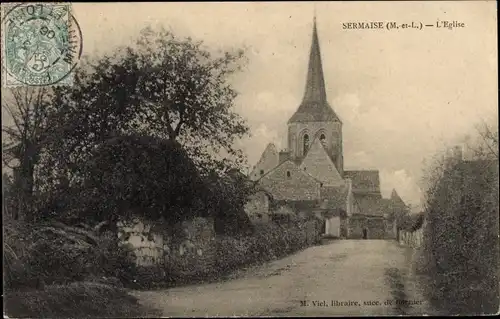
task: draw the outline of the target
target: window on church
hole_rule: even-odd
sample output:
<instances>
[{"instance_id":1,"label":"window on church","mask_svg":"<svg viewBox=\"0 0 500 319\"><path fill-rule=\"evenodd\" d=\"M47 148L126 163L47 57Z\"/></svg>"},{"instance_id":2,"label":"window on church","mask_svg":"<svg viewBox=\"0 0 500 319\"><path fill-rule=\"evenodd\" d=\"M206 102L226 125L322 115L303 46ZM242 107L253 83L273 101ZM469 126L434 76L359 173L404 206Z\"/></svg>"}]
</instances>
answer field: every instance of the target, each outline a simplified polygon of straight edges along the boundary
<instances>
[{"instance_id":1,"label":"window on church","mask_svg":"<svg viewBox=\"0 0 500 319\"><path fill-rule=\"evenodd\" d=\"M260 175L263 175L264 174L264 170L260 170Z\"/></svg>"},{"instance_id":2,"label":"window on church","mask_svg":"<svg viewBox=\"0 0 500 319\"><path fill-rule=\"evenodd\" d=\"M309 146L309 137L306 133L303 138L303 155L305 156L308 150Z\"/></svg>"},{"instance_id":3,"label":"window on church","mask_svg":"<svg viewBox=\"0 0 500 319\"><path fill-rule=\"evenodd\" d=\"M287 171L286 174L289 179L291 176L291 175L290 171Z\"/></svg>"},{"instance_id":4,"label":"window on church","mask_svg":"<svg viewBox=\"0 0 500 319\"><path fill-rule=\"evenodd\" d=\"M319 140L320 138L320 142L324 145L325 145L326 139L325 134L321 134Z\"/></svg>"}]
</instances>

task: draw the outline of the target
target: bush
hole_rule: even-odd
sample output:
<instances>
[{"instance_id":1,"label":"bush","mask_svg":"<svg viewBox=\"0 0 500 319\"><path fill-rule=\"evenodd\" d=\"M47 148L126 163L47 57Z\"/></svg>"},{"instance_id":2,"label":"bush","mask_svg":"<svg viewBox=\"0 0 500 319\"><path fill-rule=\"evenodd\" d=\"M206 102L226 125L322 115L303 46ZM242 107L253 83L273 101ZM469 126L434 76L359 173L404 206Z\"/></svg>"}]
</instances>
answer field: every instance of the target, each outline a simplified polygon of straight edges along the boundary
<instances>
[{"instance_id":1,"label":"bush","mask_svg":"<svg viewBox=\"0 0 500 319\"><path fill-rule=\"evenodd\" d=\"M12 242L17 241L12 253L16 258L8 257L8 267L6 267L6 286L10 289L20 289L37 288L41 285L48 284L61 284L88 279L94 281L116 282L113 278L123 281L128 281L134 272L135 264L133 254L129 247L118 246L118 239L109 233L98 237L84 229L71 227L59 224L34 226L28 224L11 226L15 231L10 231L5 241Z\"/></svg>"},{"instance_id":2,"label":"bush","mask_svg":"<svg viewBox=\"0 0 500 319\"><path fill-rule=\"evenodd\" d=\"M203 248L203 252L200 256L194 251L189 251L181 256L177 253L170 254L163 265L150 267L137 267L132 280L128 282L127 286L137 289L150 289L160 287L188 284L210 281L221 278L240 268L273 260L294 252L308 245L305 224L300 227L292 225L279 225L271 223L256 225L254 234L250 236L233 237L229 236L217 236L213 242ZM316 237L316 232L310 235ZM314 232L318 231L314 228ZM311 221L304 222L311 223Z\"/></svg>"},{"instance_id":3,"label":"bush","mask_svg":"<svg viewBox=\"0 0 500 319\"><path fill-rule=\"evenodd\" d=\"M430 194L427 228L425 234L423 257L426 261L420 261L418 268L429 276L429 296L437 307L446 310L448 314L480 314L497 312L499 303L498 296L498 268L499 264L498 253L498 164L489 166L485 162L476 161L461 163L448 167Z\"/></svg>"},{"instance_id":4,"label":"bush","mask_svg":"<svg viewBox=\"0 0 500 319\"><path fill-rule=\"evenodd\" d=\"M17 292L8 292L5 296L5 312L8 316L18 318L24 317L37 318L64 318L87 317L143 317L147 315L158 315L157 311L146 309L139 304L136 298L126 293L124 290L107 285L91 282L80 282L67 285L55 285L47 286L45 290Z\"/></svg>"}]
</instances>

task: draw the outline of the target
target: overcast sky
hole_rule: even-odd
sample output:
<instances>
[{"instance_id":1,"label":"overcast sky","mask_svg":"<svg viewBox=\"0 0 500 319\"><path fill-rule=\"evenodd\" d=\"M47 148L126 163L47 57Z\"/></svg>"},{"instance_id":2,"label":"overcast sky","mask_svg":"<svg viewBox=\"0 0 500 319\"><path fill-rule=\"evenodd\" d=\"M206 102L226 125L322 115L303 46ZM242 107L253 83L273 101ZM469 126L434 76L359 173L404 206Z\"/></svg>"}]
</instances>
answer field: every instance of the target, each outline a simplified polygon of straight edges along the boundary
<instances>
[{"instance_id":1,"label":"overcast sky","mask_svg":"<svg viewBox=\"0 0 500 319\"><path fill-rule=\"evenodd\" d=\"M239 93L236 110L248 120L253 136L242 144L251 165L255 164L268 143L273 142L279 147L285 147L286 122L299 105L304 89L314 10L316 16L329 103L344 122L344 160L346 169L379 168L383 195L388 196L394 187L408 203L418 204L420 197L418 185L423 160L447 143L468 132L479 118L497 118L497 75L496 2L333 2L303 3L299 2L249 3L73 3L74 14L82 30L84 54L99 54L128 43L146 24L163 25L181 36L190 36L215 49L248 46L249 62L245 71L234 80ZM435 25L437 20L465 22L465 28L451 30L431 28L423 30L342 30L342 23L362 21L394 21L400 23L420 22Z\"/></svg>"}]
</instances>

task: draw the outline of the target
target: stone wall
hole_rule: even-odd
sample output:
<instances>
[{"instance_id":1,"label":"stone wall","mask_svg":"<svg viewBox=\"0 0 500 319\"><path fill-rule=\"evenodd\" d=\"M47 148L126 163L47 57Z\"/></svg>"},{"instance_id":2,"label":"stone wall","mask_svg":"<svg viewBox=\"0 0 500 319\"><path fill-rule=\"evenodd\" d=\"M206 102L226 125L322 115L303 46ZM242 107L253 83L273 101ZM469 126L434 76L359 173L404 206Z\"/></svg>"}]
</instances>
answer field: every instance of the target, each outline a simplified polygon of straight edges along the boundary
<instances>
[{"instance_id":1,"label":"stone wall","mask_svg":"<svg viewBox=\"0 0 500 319\"><path fill-rule=\"evenodd\" d=\"M129 244L133 247L136 257L136 264L142 266L148 266L163 263L164 249L165 245L164 238L161 234L155 233L151 231L152 223L136 219L127 223L119 222L118 227L119 231L118 235L124 244Z\"/></svg>"},{"instance_id":2,"label":"stone wall","mask_svg":"<svg viewBox=\"0 0 500 319\"><path fill-rule=\"evenodd\" d=\"M245 203L244 209L250 219L254 223L265 223L269 222L270 205L270 201L269 197L265 192L259 191L251 196L246 204Z\"/></svg>"},{"instance_id":3,"label":"stone wall","mask_svg":"<svg viewBox=\"0 0 500 319\"><path fill-rule=\"evenodd\" d=\"M173 273L187 275L193 275L204 272L204 267L211 267L216 261L215 233L213 219L209 218L203 218L199 217L192 220L183 222L181 225L177 225L176 229L180 229L175 236L171 238L171 248L168 255L165 255L165 266Z\"/></svg>"},{"instance_id":4,"label":"stone wall","mask_svg":"<svg viewBox=\"0 0 500 319\"><path fill-rule=\"evenodd\" d=\"M142 266L163 265L168 262L171 258L183 258L187 259L191 256L202 256L211 252L215 235L212 219L199 217L189 221L185 221L177 225L171 229L167 227L155 227L158 222L154 222L143 220L135 220L126 224L122 222L118 224L119 232L119 236L125 244L131 244L137 257L136 264Z\"/></svg>"}]
</instances>

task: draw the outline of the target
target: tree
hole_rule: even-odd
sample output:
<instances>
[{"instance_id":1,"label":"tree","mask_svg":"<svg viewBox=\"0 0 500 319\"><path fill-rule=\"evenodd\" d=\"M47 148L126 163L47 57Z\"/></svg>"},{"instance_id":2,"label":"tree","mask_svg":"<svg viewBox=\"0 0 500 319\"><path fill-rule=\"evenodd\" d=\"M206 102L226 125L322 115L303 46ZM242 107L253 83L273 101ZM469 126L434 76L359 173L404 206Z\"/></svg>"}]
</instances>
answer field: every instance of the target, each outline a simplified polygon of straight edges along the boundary
<instances>
[{"instance_id":1,"label":"tree","mask_svg":"<svg viewBox=\"0 0 500 319\"><path fill-rule=\"evenodd\" d=\"M498 127L495 127L483 120L475 126L476 131L477 135L471 142L469 136L468 140L467 147L472 151L473 155L477 158L497 160L497 162L499 158L498 151Z\"/></svg>"},{"instance_id":2,"label":"tree","mask_svg":"<svg viewBox=\"0 0 500 319\"><path fill-rule=\"evenodd\" d=\"M499 261L498 250L498 135L490 126L479 126L474 144L469 140L467 144L473 156L457 157L460 152L449 155L438 156L427 171L426 176L425 203L427 227L424 239L424 251L433 285L430 291L435 299L451 313L487 313L498 308L498 265Z\"/></svg>"},{"instance_id":3,"label":"tree","mask_svg":"<svg viewBox=\"0 0 500 319\"><path fill-rule=\"evenodd\" d=\"M230 82L233 74L240 69L244 51L226 52L217 57L204 48L202 42L196 42L189 38L179 39L164 29L157 31L146 27L134 44L116 50L113 54L85 62L76 72L74 87L57 89L54 103L61 105L54 133L62 138L52 145L49 168L57 168L59 177L69 177L68 184L81 182L81 168L91 155L91 151L113 135L136 133L176 141L181 144L204 174L212 170L222 172L232 167L238 167L245 161L241 151L234 148L234 141L248 134L248 128L242 118L233 111L234 101L237 94Z\"/></svg>"},{"instance_id":4,"label":"tree","mask_svg":"<svg viewBox=\"0 0 500 319\"><path fill-rule=\"evenodd\" d=\"M3 152L3 164L9 168L14 169L14 187L18 194L18 207L12 207L17 210L17 215L22 218L32 209L33 199L33 194L35 187L36 168L39 163L40 157L49 137L47 130L51 113L53 109L49 103L51 91L47 88L19 87L9 89L5 97L2 98L2 108L6 111L14 125L6 125L1 128L5 138L2 142Z\"/></svg>"},{"instance_id":5,"label":"tree","mask_svg":"<svg viewBox=\"0 0 500 319\"><path fill-rule=\"evenodd\" d=\"M210 190L210 196L207 201L208 207L214 219L214 227L217 234L233 236L242 236L250 234L254 229L249 218L243 207L247 203L248 199L256 190L255 183L251 181L245 176L238 171L234 169L221 176L213 172L206 177L207 184Z\"/></svg>"},{"instance_id":6,"label":"tree","mask_svg":"<svg viewBox=\"0 0 500 319\"><path fill-rule=\"evenodd\" d=\"M71 215L67 218L79 217L84 220L93 219L97 222L107 221L115 225L118 220L127 221L134 217L144 217L150 220L158 220L162 219L170 225L195 216L207 217L208 213L204 208L205 196L207 192L206 187L193 162L179 144L175 141L134 134L123 136L118 136L109 139L94 150L93 155L82 170L84 174L84 181L78 196L61 211L72 211L80 207L80 214ZM82 204L85 209L81 209Z\"/></svg>"},{"instance_id":7,"label":"tree","mask_svg":"<svg viewBox=\"0 0 500 319\"><path fill-rule=\"evenodd\" d=\"M232 164L240 165L242 161L242 154L232 146L236 138L240 138L248 133L248 128L242 118L232 110L237 93L229 82L230 76L241 69L241 60L244 56L244 51L226 52L217 57L204 48L202 42L196 42L189 39L179 40L170 32L162 28L155 30L148 27L143 30L135 48L126 48L134 60L139 71L137 85L133 91L136 97L134 100L139 101L147 107L142 115L148 119L149 129L153 134L179 141L184 145L197 164L204 168L212 168L220 171L230 169ZM232 162L217 160L215 154L219 154L221 150L236 160Z\"/></svg>"}]
</instances>

